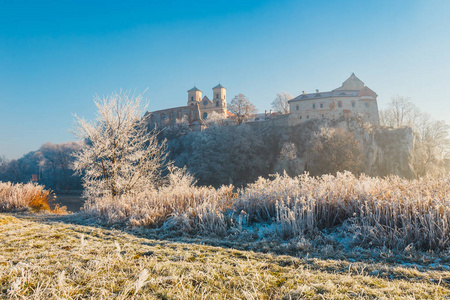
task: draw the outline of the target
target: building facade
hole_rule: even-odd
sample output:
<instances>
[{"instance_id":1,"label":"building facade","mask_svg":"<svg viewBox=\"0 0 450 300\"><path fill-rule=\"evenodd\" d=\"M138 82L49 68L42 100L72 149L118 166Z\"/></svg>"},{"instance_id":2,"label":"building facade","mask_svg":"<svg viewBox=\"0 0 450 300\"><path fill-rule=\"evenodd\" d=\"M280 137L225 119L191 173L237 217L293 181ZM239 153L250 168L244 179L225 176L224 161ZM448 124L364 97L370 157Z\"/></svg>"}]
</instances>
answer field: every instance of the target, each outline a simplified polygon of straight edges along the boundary
<instances>
[{"instance_id":1,"label":"building facade","mask_svg":"<svg viewBox=\"0 0 450 300\"><path fill-rule=\"evenodd\" d=\"M364 122L368 122L374 125L379 125L379 119L377 101L377 94L369 88L353 73L350 77L343 82L342 86L331 91L323 92L315 91L317 92L308 94L304 92L300 95L289 101L290 111L289 124L296 125L306 121L320 118L329 119L337 119L343 116L348 118L353 117L360 117Z\"/></svg>"},{"instance_id":2,"label":"building facade","mask_svg":"<svg viewBox=\"0 0 450 300\"><path fill-rule=\"evenodd\" d=\"M195 87L187 91L188 93L188 98L187 105L179 107L166 109L152 112L147 112L145 115L149 123L157 127L163 127L177 124L177 122L187 122L192 129L195 130L202 129L205 121L212 112L228 116L226 97L226 90L220 83L218 85L212 88L213 92L212 100L206 96L202 97L202 91Z\"/></svg>"}]
</instances>

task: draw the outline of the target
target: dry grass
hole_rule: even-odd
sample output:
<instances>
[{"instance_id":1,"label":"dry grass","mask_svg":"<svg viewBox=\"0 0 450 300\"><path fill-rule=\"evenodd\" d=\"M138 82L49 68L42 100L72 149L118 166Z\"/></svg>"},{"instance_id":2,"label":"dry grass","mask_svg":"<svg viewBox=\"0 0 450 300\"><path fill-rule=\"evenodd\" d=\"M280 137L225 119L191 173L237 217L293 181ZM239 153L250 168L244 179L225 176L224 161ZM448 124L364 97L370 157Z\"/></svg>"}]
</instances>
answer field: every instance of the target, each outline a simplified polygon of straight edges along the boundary
<instances>
[{"instance_id":1,"label":"dry grass","mask_svg":"<svg viewBox=\"0 0 450 300\"><path fill-rule=\"evenodd\" d=\"M106 198L92 199L85 204L84 211L88 215L100 218L108 223L121 223L136 226L159 227L167 231L228 237L257 231L260 226L271 225L272 232L265 234L288 240L303 238L313 239L331 231L355 245L385 247L400 250L410 247L422 250L446 250L450 245L450 175L440 178L425 178L410 181L394 176L384 178L356 177L350 173L338 173L337 176L325 175L321 177L302 175L294 178L277 175L270 179L263 178L236 193L233 186L226 186L216 189L209 187L197 187L187 184L170 185L159 190L137 195L126 195L114 200ZM261 235L254 233L255 239Z\"/></svg>"},{"instance_id":2,"label":"dry grass","mask_svg":"<svg viewBox=\"0 0 450 300\"><path fill-rule=\"evenodd\" d=\"M428 268L424 270L382 263L352 262L345 260L329 260L317 258L282 256L200 245L145 239L119 231L47 221L41 216L30 216L26 219L0 213L0 298L37 299L195 299L412 299L441 299L450 294L449 286L450 272Z\"/></svg>"},{"instance_id":3,"label":"dry grass","mask_svg":"<svg viewBox=\"0 0 450 300\"><path fill-rule=\"evenodd\" d=\"M50 211L56 214L63 214L67 213L66 208L56 205L52 210L49 203L54 197L50 190L45 190L43 186L31 183L23 184L13 184L9 182L0 182L0 212L17 211L27 210L29 209L34 212Z\"/></svg>"}]
</instances>

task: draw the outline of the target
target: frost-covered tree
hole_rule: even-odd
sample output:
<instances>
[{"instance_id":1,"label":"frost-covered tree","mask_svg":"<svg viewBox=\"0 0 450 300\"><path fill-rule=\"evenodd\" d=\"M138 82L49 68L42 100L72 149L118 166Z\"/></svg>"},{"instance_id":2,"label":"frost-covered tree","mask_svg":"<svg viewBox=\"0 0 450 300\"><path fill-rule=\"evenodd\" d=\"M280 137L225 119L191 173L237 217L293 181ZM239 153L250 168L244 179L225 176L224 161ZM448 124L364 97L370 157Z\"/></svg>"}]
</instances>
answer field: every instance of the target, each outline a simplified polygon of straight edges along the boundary
<instances>
[{"instance_id":1,"label":"frost-covered tree","mask_svg":"<svg viewBox=\"0 0 450 300\"><path fill-rule=\"evenodd\" d=\"M207 119L205 121L206 125L209 126L221 126L225 124L227 117L226 115L222 113L218 113L213 111L209 114Z\"/></svg>"},{"instance_id":2,"label":"frost-covered tree","mask_svg":"<svg viewBox=\"0 0 450 300\"><path fill-rule=\"evenodd\" d=\"M228 110L235 115L238 124L240 124L246 120L252 115L256 113L257 111L256 107L252 104L246 96L242 94L237 94L231 101L229 107L228 105Z\"/></svg>"},{"instance_id":3,"label":"frost-covered tree","mask_svg":"<svg viewBox=\"0 0 450 300\"><path fill-rule=\"evenodd\" d=\"M156 131L150 131L144 126L141 116L144 111L142 100L142 95L136 96L120 91L102 99L97 97L93 100L98 110L95 122L89 122L84 119L76 117L77 126L74 132L78 137L85 141L81 150L76 156L74 167L76 171L83 174L83 185L86 197L105 196L114 197L128 193L136 193L155 188L161 183L161 174L166 156L165 147L165 141L158 143Z\"/></svg>"},{"instance_id":4,"label":"frost-covered tree","mask_svg":"<svg viewBox=\"0 0 450 300\"><path fill-rule=\"evenodd\" d=\"M278 93L276 98L274 100L271 105L272 105L273 110L281 114L287 114L290 112L289 105L288 101L292 99L293 97L289 94L285 92L281 92L283 93Z\"/></svg>"}]
</instances>

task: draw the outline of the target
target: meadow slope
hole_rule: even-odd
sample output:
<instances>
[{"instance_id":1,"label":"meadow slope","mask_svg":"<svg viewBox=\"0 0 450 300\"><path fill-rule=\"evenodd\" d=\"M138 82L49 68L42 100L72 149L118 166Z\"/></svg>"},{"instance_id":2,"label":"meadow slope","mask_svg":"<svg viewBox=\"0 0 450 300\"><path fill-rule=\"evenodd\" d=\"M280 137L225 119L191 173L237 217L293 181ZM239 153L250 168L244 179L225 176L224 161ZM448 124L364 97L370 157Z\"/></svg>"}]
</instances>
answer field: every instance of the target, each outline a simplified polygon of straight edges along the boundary
<instances>
[{"instance_id":1,"label":"meadow slope","mask_svg":"<svg viewBox=\"0 0 450 300\"><path fill-rule=\"evenodd\" d=\"M67 222L71 217L59 217L43 215L11 214L3 213L0 217L0 298L41 299L130 299L297 299L301 298L324 299L441 299L450 295L450 272L436 263L425 266L412 263L395 264L387 260L361 260L345 258L337 259L300 252L297 256L277 255L190 243L144 238L130 232L75 224Z\"/></svg>"}]
</instances>

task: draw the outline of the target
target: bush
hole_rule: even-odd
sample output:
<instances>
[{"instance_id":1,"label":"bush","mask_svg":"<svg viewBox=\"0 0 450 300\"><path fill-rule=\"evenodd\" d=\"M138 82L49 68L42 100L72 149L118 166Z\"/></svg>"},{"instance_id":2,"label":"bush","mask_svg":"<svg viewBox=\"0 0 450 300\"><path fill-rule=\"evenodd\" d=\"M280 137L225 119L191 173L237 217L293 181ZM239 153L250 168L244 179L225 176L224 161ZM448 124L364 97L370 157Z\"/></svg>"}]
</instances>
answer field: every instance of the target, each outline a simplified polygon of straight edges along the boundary
<instances>
[{"instance_id":1,"label":"bush","mask_svg":"<svg viewBox=\"0 0 450 300\"><path fill-rule=\"evenodd\" d=\"M45 190L43 186L37 185L31 183L23 184L13 184L9 182L0 182L0 211L4 212L7 211L13 211L31 209L34 211L50 211L49 199L52 193L48 190Z\"/></svg>"}]
</instances>

